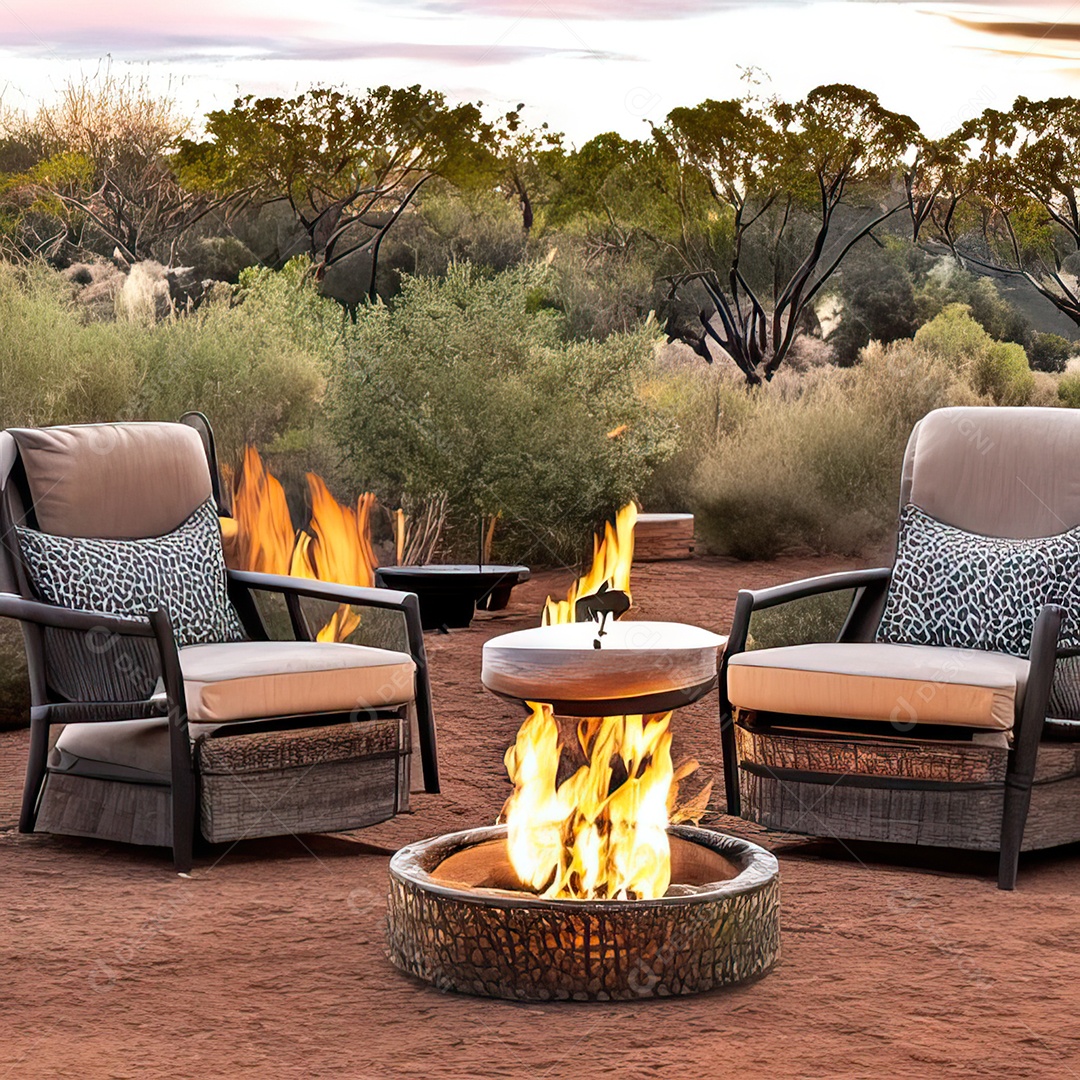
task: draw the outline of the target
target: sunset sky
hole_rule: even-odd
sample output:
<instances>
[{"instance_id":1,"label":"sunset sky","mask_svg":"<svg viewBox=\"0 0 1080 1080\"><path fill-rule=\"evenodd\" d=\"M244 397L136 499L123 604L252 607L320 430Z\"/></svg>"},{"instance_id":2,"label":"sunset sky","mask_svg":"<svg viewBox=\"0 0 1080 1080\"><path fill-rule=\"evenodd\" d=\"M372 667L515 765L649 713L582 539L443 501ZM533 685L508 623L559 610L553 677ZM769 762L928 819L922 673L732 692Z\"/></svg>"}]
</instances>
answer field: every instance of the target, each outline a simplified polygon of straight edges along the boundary
<instances>
[{"instance_id":1,"label":"sunset sky","mask_svg":"<svg viewBox=\"0 0 1080 1080\"><path fill-rule=\"evenodd\" d=\"M605 129L635 136L673 107L740 93L746 69L756 69L766 91L794 98L821 82L848 81L877 91L887 106L912 115L931 133L940 133L987 106L1007 106L1020 93L1035 97L1080 93L1080 3L929 3L874 0L584 0L325 0L305 5L292 0L192 0L170 5L122 0L100 5L64 0L0 0L0 106L29 110L69 80L110 65L113 74L144 76L158 92L171 94L193 116L228 105L238 93L285 94L317 84L365 86L421 83L459 99L481 100L500 110L524 101L531 121L546 120L578 143Z\"/></svg>"}]
</instances>

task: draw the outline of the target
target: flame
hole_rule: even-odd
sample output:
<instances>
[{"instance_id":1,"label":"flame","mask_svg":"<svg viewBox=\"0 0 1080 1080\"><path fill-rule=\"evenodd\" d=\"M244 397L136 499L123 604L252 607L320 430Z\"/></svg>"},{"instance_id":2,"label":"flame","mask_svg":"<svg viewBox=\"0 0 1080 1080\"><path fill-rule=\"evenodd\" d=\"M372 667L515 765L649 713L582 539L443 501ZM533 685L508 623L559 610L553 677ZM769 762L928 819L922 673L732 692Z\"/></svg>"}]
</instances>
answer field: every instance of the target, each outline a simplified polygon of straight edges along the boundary
<instances>
[{"instance_id":1,"label":"flame","mask_svg":"<svg viewBox=\"0 0 1080 1080\"><path fill-rule=\"evenodd\" d=\"M337 502L319 475L307 473L312 509L308 525L298 533L294 528L282 485L266 468L255 448L247 446L239 478L233 483L233 526L223 519L222 530L229 564L245 570L294 576L346 585L372 587L377 562L371 542L370 519L376 498L370 492L360 496L355 511ZM349 604L342 604L316 635L317 641L344 641L360 624L360 615Z\"/></svg>"},{"instance_id":2,"label":"flame","mask_svg":"<svg viewBox=\"0 0 1080 1080\"><path fill-rule=\"evenodd\" d=\"M578 741L587 762L559 785L557 776L562 753L559 730L550 705L529 703L533 711L505 756L506 767L515 788L502 813L508 827L508 855L518 879L547 898L610 899L653 899L664 895L670 883L670 852L667 829L674 776L671 754L670 713L653 716L632 715L581 720L577 727ZM613 786L619 764L627 777Z\"/></svg>"},{"instance_id":3,"label":"flame","mask_svg":"<svg viewBox=\"0 0 1080 1080\"><path fill-rule=\"evenodd\" d=\"M605 523L604 538L594 537L594 551L591 568L570 587L565 601L557 601L547 597L542 619L542 626L576 622L575 605L579 598L593 594L605 581L610 588L630 594L630 577L634 548L634 530L638 512L636 506L632 501L618 511L614 525L610 522Z\"/></svg>"},{"instance_id":4,"label":"flame","mask_svg":"<svg viewBox=\"0 0 1080 1080\"><path fill-rule=\"evenodd\" d=\"M238 479L235 483L232 504L236 528L235 547L237 568L255 572L289 575L296 535L282 485L264 466L262 459L253 447L248 446L245 450L242 468Z\"/></svg>"}]
</instances>

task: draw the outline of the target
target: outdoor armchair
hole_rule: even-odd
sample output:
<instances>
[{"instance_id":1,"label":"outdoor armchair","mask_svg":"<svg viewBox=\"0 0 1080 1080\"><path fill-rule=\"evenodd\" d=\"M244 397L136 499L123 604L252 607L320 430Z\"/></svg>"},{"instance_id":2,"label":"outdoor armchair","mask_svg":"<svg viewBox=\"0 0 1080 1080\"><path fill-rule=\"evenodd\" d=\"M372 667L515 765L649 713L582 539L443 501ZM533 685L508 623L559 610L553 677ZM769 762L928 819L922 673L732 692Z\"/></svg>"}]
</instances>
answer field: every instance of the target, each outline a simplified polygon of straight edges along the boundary
<instances>
[{"instance_id":1,"label":"outdoor armchair","mask_svg":"<svg viewBox=\"0 0 1080 1080\"><path fill-rule=\"evenodd\" d=\"M219 843L247 837L347 830L375 823L407 808L415 771L427 792L439 791L434 721L418 602L413 594L226 569L221 555L217 472L212 433L204 418L194 413L180 423L82 425L6 431L0 435L1 613L23 624L31 690L30 747L19 829L171 847L177 870L190 869L196 837ZM315 641L318 610L350 603L362 612L360 637L370 621L380 645ZM422 769L412 768L413 741L418 741Z\"/></svg>"},{"instance_id":2,"label":"outdoor armchair","mask_svg":"<svg viewBox=\"0 0 1080 1080\"><path fill-rule=\"evenodd\" d=\"M1080 686L1075 621L1080 615L1077 597L1080 511L1080 413L1062 408L949 408L932 412L916 425L905 453L901 482L901 528L894 567L832 574L778 587L739 593L729 641L721 665L721 726L728 811L779 830L850 840L873 840L999 852L999 887L1014 888L1020 851L1080 841L1080 724L1076 723ZM755 618L790 603L840 592L851 594L850 606L835 641L750 649Z\"/></svg>"}]
</instances>

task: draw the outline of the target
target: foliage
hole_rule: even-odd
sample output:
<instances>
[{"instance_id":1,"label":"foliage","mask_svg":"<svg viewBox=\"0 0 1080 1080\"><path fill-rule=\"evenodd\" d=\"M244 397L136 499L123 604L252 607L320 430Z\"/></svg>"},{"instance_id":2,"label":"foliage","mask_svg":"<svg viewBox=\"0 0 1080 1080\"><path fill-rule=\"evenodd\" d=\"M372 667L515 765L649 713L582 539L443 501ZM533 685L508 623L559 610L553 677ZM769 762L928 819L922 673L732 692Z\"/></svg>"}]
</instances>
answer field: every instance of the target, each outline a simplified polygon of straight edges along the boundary
<instances>
[{"instance_id":1,"label":"foliage","mask_svg":"<svg viewBox=\"0 0 1080 1080\"><path fill-rule=\"evenodd\" d=\"M1067 361L1074 352L1074 343L1057 334L1035 332L1027 351L1029 363L1033 370L1054 373L1064 372Z\"/></svg>"},{"instance_id":2,"label":"foliage","mask_svg":"<svg viewBox=\"0 0 1080 1080\"><path fill-rule=\"evenodd\" d=\"M861 362L850 370L822 369L811 375L779 377L737 410L737 422L723 427L714 446L697 463L690 485L691 503L700 533L712 550L742 558L772 558L792 546L852 553L884 540L895 525L901 457L913 424L931 409L952 404L969 404L979 400L953 364L903 339L886 346L874 343L864 350Z\"/></svg>"},{"instance_id":3,"label":"foliage","mask_svg":"<svg viewBox=\"0 0 1080 1080\"><path fill-rule=\"evenodd\" d=\"M216 110L208 114L204 139L183 141L175 162L185 182L195 190L208 191L235 208L277 201L286 202L307 237L308 252L320 277L330 265L358 252L367 252L373 264L367 294L374 299L378 247L385 234L429 176L459 168L474 152L481 119L476 105L448 106L443 94L413 86L406 88L379 87L359 96L330 88L316 88L292 98L238 98L230 110Z\"/></svg>"},{"instance_id":4,"label":"foliage","mask_svg":"<svg viewBox=\"0 0 1080 1080\"><path fill-rule=\"evenodd\" d=\"M839 271L839 296L843 304L840 325L827 337L839 364L849 367L857 361L859 352L871 340L887 343L899 338L912 337L919 324L918 309L913 280L906 261L906 251L898 242L876 245L863 241L852 250Z\"/></svg>"},{"instance_id":5,"label":"foliage","mask_svg":"<svg viewBox=\"0 0 1080 1080\"><path fill-rule=\"evenodd\" d=\"M893 192L903 158L918 139L918 128L910 118L884 109L875 94L847 85L819 86L795 105L776 100L762 105L749 100L707 101L694 109L673 109L663 127L654 130L654 138L683 175L703 178L721 216L731 216L733 237L730 257L723 266L694 269L673 279L673 289L699 280L715 309L718 324L703 315L703 328L735 362L751 385L770 379L784 360L799 329L801 318L857 241L907 206L906 200ZM763 231L767 237L768 271L756 284L744 270L741 257L750 237ZM872 205L845 227L845 210L861 200ZM701 338L683 333L683 339L703 349Z\"/></svg>"},{"instance_id":6,"label":"foliage","mask_svg":"<svg viewBox=\"0 0 1080 1080\"><path fill-rule=\"evenodd\" d=\"M268 445L276 436L298 428L311 428L316 418L315 407L323 392L333 342L340 338L340 308L316 295L313 285L295 272L276 276L267 270L246 276L238 305L226 299L206 305L190 315L165 322L137 339L137 355L141 373L140 386L129 407L137 416L153 419L173 419L190 409L201 409L212 419L222 461L238 463L245 443Z\"/></svg>"},{"instance_id":7,"label":"foliage","mask_svg":"<svg viewBox=\"0 0 1080 1080\"><path fill-rule=\"evenodd\" d=\"M339 309L316 296L310 283L304 284L308 294L287 307L280 301L290 286L285 277L251 283L243 303L233 306L226 298L190 316L149 325L136 322L87 322L66 280L38 263L20 267L0 262L0 424L9 426L136 419L175 419L187 409L202 409L213 420L224 460L236 458L245 439L265 444L283 432L311 424L328 362L326 341L317 329L296 330L313 320L296 318L306 305L320 304L337 316Z\"/></svg>"},{"instance_id":8,"label":"foliage","mask_svg":"<svg viewBox=\"0 0 1080 1080\"><path fill-rule=\"evenodd\" d=\"M5 220L4 234L13 253L63 259L88 253L109 256L116 250L130 263L151 257L169 263L182 236L206 211L205 200L181 187L166 159L190 126L171 101L153 93L147 83L106 74L100 78L67 83L56 104L43 106L33 117L9 116L0 121L0 212Z\"/></svg>"},{"instance_id":9,"label":"foliage","mask_svg":"<svg viewBox=\"0 0 1080 1080\"><path fill-rule=\"evenodd\" d=\"M972 316L994 340L1015 342L1029 347L1034 331L1027 317L1002 296L994 280L963 270L951 256L942 257L923 277L916 292L919 324L929 322L950 304L962 304L968 306Z\"/></svg>"},{"instance_id":10,"label":"foliage","mask_svg":"<svg viewBox=\"0 0 1080 1080\"><path fill-rule=\"evenodd\" d=\"M640 492L652 466L669 451L668 439L635 392L634 377L649 365L656 336L654 325L600 342L565 342L561 317L551 307L550 271L531 265L491 276L463 263L450 269L444 280L406 278L396 303L362 310L346 341L347 358L333 376L329 401L332 430L345 458L354 489L373 490L389 505L447 495L449 541L465 559L473 556L478 515L501 514L495 547L505 557L543 562L576 560L595 523Z\"/></svg>"},{"instance_id":11,"label":"foliage","mask_svg":"<svg viewBox=\"0 0 1080 1080\"><path fill-rule=\"evenodd\" d=\"M988 396L998 405L1023 405L1029 401L1035 384L1023 347L1017 343L995 341L971 316L970 308L965 305L949 305L934 319L922 327L915 336L915 343L933 352L950 364L968 380L977 393Z\"/></svg>"},{"instance_id":12,"label":"foliage","mask_svg":"<svg viewBox=\"0 0 1080 1080\"><path fill-rule=\"evenodd\" d=\"M1080 100L1071 97L1034 101L1020 96L1008 112L989 108L940 141L924 140L919 157L908 179L915 233L944 245L961 263L1024 281L1080 325L1080 294L1075 276L1066 269L1066 258L1080 250Z\"/></svg>"},{"instance_id":13,"label":"foliage","mask_svg":"<svg viewBox=\"0 0 1080 1080\"><path fill-rule=\"evenodd\" d=\"M1068 373L1062 377L1058 383L1057 390L1060 403L1069 408L1080 408L1080 373Z\"/></svg>"}]
</instances>

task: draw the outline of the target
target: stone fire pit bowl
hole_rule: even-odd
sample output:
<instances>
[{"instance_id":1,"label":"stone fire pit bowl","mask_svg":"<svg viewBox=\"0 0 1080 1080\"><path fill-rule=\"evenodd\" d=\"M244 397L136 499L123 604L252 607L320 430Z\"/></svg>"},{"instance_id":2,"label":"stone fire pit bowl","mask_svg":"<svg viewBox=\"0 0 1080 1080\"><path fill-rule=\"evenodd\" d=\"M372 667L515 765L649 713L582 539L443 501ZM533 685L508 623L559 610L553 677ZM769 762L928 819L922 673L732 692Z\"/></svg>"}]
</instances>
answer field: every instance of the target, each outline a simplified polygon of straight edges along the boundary
<instances>
[{"instance_id":1,"label":"stone fire pit bowl","mask_svg":"<svg viewBox=\"0 0 1080 1080\"><path fill-rule=\"evenodd\" d=\"M779 878L776 858L761 847L735 837L688 826L671 826L672 886L665 897L653 900L546 900L520 889L506 856L505 827L497 826L441 836L402 848L391 858L388 927L391 960L398 968L443 990L525 1001L610 1001L692 994L758 977L771 969L779 954Z\"/></svg>"}]
</instances>

